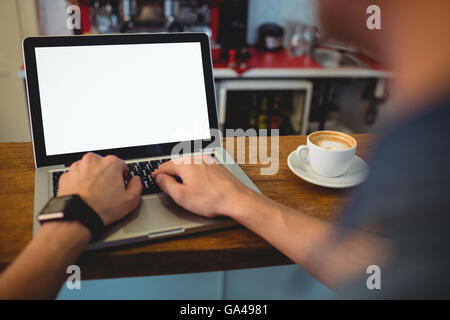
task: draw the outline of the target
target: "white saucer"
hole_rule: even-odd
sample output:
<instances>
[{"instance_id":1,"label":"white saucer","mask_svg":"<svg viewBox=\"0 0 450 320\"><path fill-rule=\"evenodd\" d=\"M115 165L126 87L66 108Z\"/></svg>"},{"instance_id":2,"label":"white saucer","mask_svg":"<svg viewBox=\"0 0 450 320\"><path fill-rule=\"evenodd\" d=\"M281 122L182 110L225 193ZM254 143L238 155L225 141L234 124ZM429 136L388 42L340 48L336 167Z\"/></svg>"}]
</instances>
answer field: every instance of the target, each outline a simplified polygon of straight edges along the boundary
<instances>
[{"instance_id":1,"label":"white saucer","mask_svg":"<svg viewBox=\"0 0 450 320\"><path fill-rule=\"evenodd\" d=\"M304 180L316 185L333 188L346 188L355 186L365 181L369 173L369 167L365 161L357 156L355 156L348 171L341 176L333 178L329 178L318 175L311 169L309 165L298 159L297 155L295 150L289 154L287 161L289 169L296 175Z\"/></svg>"}]
</instances>

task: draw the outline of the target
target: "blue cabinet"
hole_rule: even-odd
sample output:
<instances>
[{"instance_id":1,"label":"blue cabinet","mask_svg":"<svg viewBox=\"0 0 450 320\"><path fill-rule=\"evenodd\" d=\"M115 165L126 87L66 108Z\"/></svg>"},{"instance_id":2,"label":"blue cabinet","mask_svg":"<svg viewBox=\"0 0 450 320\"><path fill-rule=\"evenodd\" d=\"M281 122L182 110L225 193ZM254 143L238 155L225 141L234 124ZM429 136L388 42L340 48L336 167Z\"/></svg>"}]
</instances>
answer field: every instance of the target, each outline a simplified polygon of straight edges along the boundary
<instances>
[{"instance_id":1,"label":"blue cabinet","mask_svg":"<svg viewBox=\"0 0 450 320\"><path fill-rule=\"evenodd\" d=\"M81 290L69 290L64 283L57 299L194 299L245 299L307 299L334 298L333 292L321 284L302 269L295 265L236 270L221 272L214 272L157 276L81 281Z\"/></svg>"}]
</instances>

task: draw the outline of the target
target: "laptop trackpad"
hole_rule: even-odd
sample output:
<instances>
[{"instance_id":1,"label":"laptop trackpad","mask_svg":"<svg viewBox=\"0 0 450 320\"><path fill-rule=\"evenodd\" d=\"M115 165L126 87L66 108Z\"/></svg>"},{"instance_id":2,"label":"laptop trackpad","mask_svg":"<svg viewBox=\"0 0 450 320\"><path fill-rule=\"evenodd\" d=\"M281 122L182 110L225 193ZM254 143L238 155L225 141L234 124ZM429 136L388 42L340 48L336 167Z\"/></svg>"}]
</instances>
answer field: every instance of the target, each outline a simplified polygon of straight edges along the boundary
<instances>
[{"instance_id":1,"label":"laptop trackpad","mask_svg":"<svg viewBox=\"0 0 450 320\"><path fill-rule=\"evenodd\" d=\"M213 223L215 219L207 219L191 213L177 205L170 197L165 194L160 194L162 195L148 197L144 197L139 207L125 219L124 224L121 223L123 233L128 234L135 234L155 232L169 229L194 227L200 225Z\"/></svg>"}]
</instances>

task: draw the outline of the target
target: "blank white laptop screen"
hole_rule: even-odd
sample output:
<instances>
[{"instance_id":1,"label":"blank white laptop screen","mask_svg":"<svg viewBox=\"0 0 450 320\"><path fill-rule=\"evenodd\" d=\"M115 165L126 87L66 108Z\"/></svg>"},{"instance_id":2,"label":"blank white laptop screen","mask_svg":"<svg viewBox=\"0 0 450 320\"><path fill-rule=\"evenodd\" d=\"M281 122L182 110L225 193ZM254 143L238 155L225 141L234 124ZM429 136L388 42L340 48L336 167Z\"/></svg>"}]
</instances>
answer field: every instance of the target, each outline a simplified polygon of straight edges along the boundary
<instances>
[{"instance_id":1,"label":"blank white laptop screen","mask_svg":"<svg viewBox=\"0 0 450 320\"><path fill-rule=\"evenodd\" d=\"M50 155L167 143L211 138L210 131L200 43L176 43L124 45L82 46L36 48L36 58L46 153Z\"/></svg>"}]
</instances>

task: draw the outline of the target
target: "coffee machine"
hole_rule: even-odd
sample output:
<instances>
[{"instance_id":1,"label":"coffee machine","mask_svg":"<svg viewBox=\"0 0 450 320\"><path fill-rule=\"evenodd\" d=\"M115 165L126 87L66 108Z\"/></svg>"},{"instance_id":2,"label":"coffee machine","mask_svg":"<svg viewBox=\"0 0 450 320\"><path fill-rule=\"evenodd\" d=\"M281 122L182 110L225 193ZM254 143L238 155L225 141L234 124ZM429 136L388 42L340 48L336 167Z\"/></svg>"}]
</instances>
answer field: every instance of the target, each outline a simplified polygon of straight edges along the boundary
<instances>
[{"instance_id":1,"label":"coffee machine","mask_svg":"<svg viewBox=\"0 0 450 320\"><path fill-rule=\"evenodd\" d=\"M220 44L223 58L228 59L228 53L230 49L236 50L237 54L238 55L247 48L247 27L248 5L248 0L218 0L218 8L219 12L218 17L218 26L217 43Z\"/></svg>"},{"instance_id":2,"label":"coffee machine","mask_svg":"<svg viewBox=\"0 0 450 320\"><path fill-rule=\"evenodd\" d=\"M93 28L90 32L97 33L115 33L120 32L124 33L169 32L203 32L210 35L210 5L212 0L90 0L91 17Z\"/></svg>"}]
</instances>

